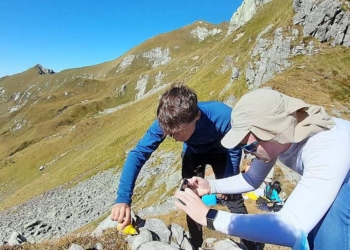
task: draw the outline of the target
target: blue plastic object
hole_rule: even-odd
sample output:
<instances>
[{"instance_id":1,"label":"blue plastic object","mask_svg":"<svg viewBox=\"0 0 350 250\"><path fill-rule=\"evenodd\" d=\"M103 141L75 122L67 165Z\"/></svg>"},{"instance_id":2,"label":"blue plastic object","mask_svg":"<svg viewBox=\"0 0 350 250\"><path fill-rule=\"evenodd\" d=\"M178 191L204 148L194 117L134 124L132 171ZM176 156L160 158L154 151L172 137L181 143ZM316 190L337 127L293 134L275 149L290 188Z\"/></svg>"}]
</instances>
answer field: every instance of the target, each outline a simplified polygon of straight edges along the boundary
<instances>
[{"instance_id":1,"label":"blue plastic object","mask_svg":"<svg viewBox=\"0 0 350 250\"><path fill-rule=\"evenodd\" d=\"M213 206L217 205L217 199L215 194L210 194L202 196L202 201L203 201L205 205L209 206Z\"/></svg>"}]
</instances>

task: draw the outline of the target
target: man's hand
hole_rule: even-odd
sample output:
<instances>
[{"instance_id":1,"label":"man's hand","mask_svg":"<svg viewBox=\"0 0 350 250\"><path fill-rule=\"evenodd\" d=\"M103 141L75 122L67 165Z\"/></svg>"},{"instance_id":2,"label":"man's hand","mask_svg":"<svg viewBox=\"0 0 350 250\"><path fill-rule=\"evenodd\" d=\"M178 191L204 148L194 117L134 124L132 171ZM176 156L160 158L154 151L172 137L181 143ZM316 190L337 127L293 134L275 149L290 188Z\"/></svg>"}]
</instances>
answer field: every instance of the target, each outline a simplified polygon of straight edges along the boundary
<instances>
[{"instance_id":1,"label":"man's hand","mask_svg":"<svg viewBox=\"0 0 350 250\"><path fill-rule=\"evenodd\" d=\"M210 186L209 181L200 177L193 177L190 179L188 179L189 188L193 190L195 192L200 196L202 196L211 192L211 190Z\"/></svg>"},{"instance_id":2,"label":"man's hand","mask_svg":"<svg viewBox=\"0 0 350 250\"><path fill-rule=\"evenodd\" d=\"M131 224L131 211L130 206L124 203L116 203L112 208L111 215L111 219L114 221L118 221L120 229L123 230L127 225Z\"/></svg>"},{"instance_id":3,"label":"man's hand","mask_svg":"<svg viewBox=\"0 0 350 250\"><path fill-rule=\"evenodd\" d=\"M177 191L175 194L175 198L179 199L175 200L175 205L182 210L195 221L200 224L205 226L207 225L206 216L208 212L209 208L202 202L201 198L190 189L186 187L185 191ZM183 202L177 201L179 200Z\"/></svg>"},{"instance_id":4,"label":"man's hand","mask_svg":"<svg viewBox=\"0 0 350 250\"><path fill-rule=\"evenodd\" d=\"M219 199L227 201L229 197L229 195L227 194L216 194L216 197Z\"/></svg>"}]
</instances>

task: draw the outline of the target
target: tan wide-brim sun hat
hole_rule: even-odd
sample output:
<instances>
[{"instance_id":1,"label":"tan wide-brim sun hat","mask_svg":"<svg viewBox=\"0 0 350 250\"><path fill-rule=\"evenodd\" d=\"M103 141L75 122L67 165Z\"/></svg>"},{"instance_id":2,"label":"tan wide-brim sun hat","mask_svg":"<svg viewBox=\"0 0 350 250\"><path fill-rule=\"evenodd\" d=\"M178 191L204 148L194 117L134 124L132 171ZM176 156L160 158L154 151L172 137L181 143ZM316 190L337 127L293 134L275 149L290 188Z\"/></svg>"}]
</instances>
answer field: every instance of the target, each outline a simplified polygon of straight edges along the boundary
<instances>
[{"instance_id":1,"label":"tan wide-brim sun hat","mask_svg":"<svg viewBox=\"0 0 350 250\"><path fill-rule=\"evenodd\" d=\"M311 105L306 103L302 100L285 95L277 91L266 88L262 88L250 92L244 95L237 103L234 107L231 116L231 129L221 141L222 145L227 148L232 148L238 145L245 137L251 131L255 136L264 141L268 141L273 140L283 144L285 143L298 142L320 131L334 127L334 121L325 111L323 107ZM301 111L306 112L306 118L301 121L297 120L296 111Z\"/></svg>"}]
</instances>

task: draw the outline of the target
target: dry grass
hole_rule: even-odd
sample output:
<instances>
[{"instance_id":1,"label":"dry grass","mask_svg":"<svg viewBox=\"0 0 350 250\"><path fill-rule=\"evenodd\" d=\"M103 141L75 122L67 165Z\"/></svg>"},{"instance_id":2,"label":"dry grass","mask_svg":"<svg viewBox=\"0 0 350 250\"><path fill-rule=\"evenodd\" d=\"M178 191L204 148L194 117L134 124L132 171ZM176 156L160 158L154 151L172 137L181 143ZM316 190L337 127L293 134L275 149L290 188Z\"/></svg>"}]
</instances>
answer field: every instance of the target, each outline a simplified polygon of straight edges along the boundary
<instances>
[{"instance_id":1,"label":"dry grass","mask_svg":"<svg viewBox=\"0 0 350 250\"><path fill-rule=\"evenodd\" d=\"M48 241L40 243L32 244L26 243L22 245L16 246L0 246L0 250L20 250L18 249L25 250L64 250L68 249L73 244L77 244L81 246L85 249L94 249L96 243L101 243L104 250L129 250L128 246L124 236L119 233L116 229L110 229L105 231L101 237L82 236L72 235L60 238L59 240Z\"/></svg>"}]
</instances>

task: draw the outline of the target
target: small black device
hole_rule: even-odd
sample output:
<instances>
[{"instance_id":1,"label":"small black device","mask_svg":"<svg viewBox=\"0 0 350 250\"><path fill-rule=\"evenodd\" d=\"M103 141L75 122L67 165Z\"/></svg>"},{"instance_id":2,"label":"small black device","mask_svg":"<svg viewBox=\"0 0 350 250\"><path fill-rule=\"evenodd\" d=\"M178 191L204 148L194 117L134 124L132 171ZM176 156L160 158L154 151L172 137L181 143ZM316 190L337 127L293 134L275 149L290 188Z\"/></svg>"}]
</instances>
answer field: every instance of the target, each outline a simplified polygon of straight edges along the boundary
<instances>
[{"instance_id":1,"label":"small black device","mask_svg":"<svg viewBox=\"0 0 350 250\"><path fill-rule=\"evenodd\" d=\"M188 181L186 178L184 179L183 180L180 187L180 191L184 191L186 187L187 189L188 185ZM181 200L177 198L176 199L184 205L186 206L186 204Z\"/></svg>"},{"instance_id":2,"label":"small black device","mask_svg":"<svg viewBox=\"0 0 350 250\"><path fill-rule=\"evenodd\" d=\"M184 191L188 186L188 181L185 177L185 180L184 178L180 187L180 191Z\"/></svg>"},{"instance_id":3,"label":"small black device","mask_svg":"<svg viewBox=\"0 0 350 250\"><path fill-rule=\"evenodd\" d=\"M217 215L218 211L218 210L213 209L209 209L209 210L206 216L207 222L207 227L210 229L215 230L213 223Z\"/></svg>"}]
</instances>

